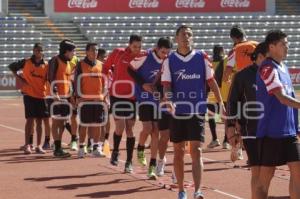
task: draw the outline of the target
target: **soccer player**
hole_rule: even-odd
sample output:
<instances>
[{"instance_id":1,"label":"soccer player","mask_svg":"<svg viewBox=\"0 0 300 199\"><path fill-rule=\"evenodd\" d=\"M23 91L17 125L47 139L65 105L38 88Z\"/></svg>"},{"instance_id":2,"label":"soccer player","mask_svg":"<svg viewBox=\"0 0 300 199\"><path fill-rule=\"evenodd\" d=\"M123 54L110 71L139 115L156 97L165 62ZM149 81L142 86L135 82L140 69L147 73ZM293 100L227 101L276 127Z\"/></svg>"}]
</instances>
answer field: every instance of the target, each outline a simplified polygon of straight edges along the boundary
<instances>
[{"instance_id":1,"label":"soccer player","mask_svg":"<svg viewBox=\"0 0 300 199\"><path fill-rule=\"evenodd\" d=\"M141 52L142 41L142 37L138 35L131 35L129 41L128 47L124 49L120 48L114 49L112 53L108 57L104 65L103 72L107 75L112 67L114 68L113 73L113 77L112 84L110 90L110 98L111 108L115 123L116 128L113 137L113 150L110 161L112 165L118 165L119 147L121 140L124 129L126 132L127 138L126 142L127 158L125 165L125 172L131 173L133 171L132 164L132 159L135 142L135 138L132 130L135 123L135 118L136 112L135 108L134 87L134 82L128 73L127 70L131 61Z\"/></svg>"},{"instance_id":2,"label":"soccer player","mask_svg":"<svg viewBox=\"0 0 300 199\"><path fill-rule=\"evenodd\" d=\"M297 133L299 137L298 124L298 110L300 107L300 101L295 98L294 90L287 67L282 61L287 57L288 45L287 35L283 32L279 30L272 30L266 36L265 41L268 48L268 57L261 65L258 70L256 100L263 104L264 110L260 113L264 115L258 122L257 130L258 144L260 159L259 185L256 198L261 199L267 198L269 186L272 178L273 178L276 166L284 165L287 164L290 171L290 184L289 189L291 198L296 199L300 198L300 191L299 187L300 181L300 145Z\"/></svg>"},{"instance_id":3,"label":"soccer player","mask_svg":"<svg viewBox=\"0 0 300 199\"><path fill-rule=\"evenodd\" d=\"M97 60L97 56L98 48L96 43L88 43L86 46L86 56L84 60L80 61L76 68L75 79L75 91L79 105L80 120L79 137L80 147L78 153L78 158L83 158L86 152L85 148L85 144L86 132L89 131L92 138L94 142L93 147L93 152L92 152L95 157L104 157L102 150L102 146L104 139L104 135L102 140L100 140L100 126L104 121L104 102L104 95L103 91L104 85L102 73L102 63Z\"/></svg>"},{"instance_id":4,"label":"soccer player","mask_svg":"<svg viewBox=\"0 0 300 199\"><path fill-rule=\"evenodd\" d=\"M54 156L64 158L72 156L70 153L66 152L62 149L61 142L64 129L64 123L71 115L72 108L69 102L70 98L72 94L71 89L72 82L71 81L72 68L70 62L74 56L76 47L73 41L65 39L61 42L59 46L59 55L53 57L49 62L49 70L48 77L51 87L50 91L55 103L52 104L51 110L53 110L52 117L52 135L54 140L55 148L54 152Z\"/></svg>"},{"instance_id":5,"label":"soccer player","mask_svg":"<svg viewBox=\"0 0 300 199\"><path fill-rule=\"evenodd\" d=\"M213 76L213 70L207 55L201 51L193 49L193 33L191 27L183 25L178 28L176 32L176 41L178 45L176 52L170 54L163 64L163 71L161 80L164 87L164 96L165 100L164 104L166 104L173 116L171 121L170 138L174 145L174 169L178 184L179 191L178 196L179 199L184 199L188 198L183 186L184 178L184 161L185 145L188 140L190 142L192 163L192 171L195 189L194 198L199 199L203 199L204 197L200 188L203 170L203 166L201 150L204 139L204 117L207 108L206 105L207 101L206 92L206 85L207 83L215 94L221 109L225 112L223 103L218 86Z\"/></svg>"},{"instance_id":6,"label":"soccer player","mask_svg":"<svg viewBox=\"0 0 300 199\"><path fill-rule=\"evenodd\" d=\"M225 67L227 63L227 58L225 55L225 51L223 47L219 45L215 45L213 49L213 59L212 66L215 71L215 72L214 76L217 82L220 89L222 98L224 102L225 107L226 107L226 103L229 91L230 85L231 84L222 80ZM218 146L220 146L220 142L217 136L216 130L215 113L219 113L219 109L218 104L215 97L214 96L213 92L209 92L208 95L208 103L207 107L209 111L208 114L209 118L208 120L210 129L212 136L212 141L206 146L209 148L214 148ZM223 143L223 149L229 149L230 145L227 141L226 131L227 129L225 124L225 131Z\"/></svg>"},{"instance_id":7,"label":"soccer player","mask_svg":"<svg viewBox=\"0 0 300 199\"><path fill-rule=\"evenodd\" d=\"M20 81L22 85L21 90L23 94L23 99L25 110L25 116L26 120L25 127L25 143L24 154L31 154L32 150L30 144L32 144L32 134L34 130L34 121L36 121L37 129L37 146L34 150L38 153L44 154L45 152L42 148L41 144L42 134L42 128L41 126L43 118L49 117L46 103L44 99L46 95L46 85L47 79L48 63L42 58L44 57L42 44L36 43L33 48L33 55L29 58L18 61L13 63L8 66L13 73ZM22 76L18 72L22 70Z\"/></svg>"},{"instance_id":8,"label":"soccer player","mask_svg":"<svg viewBox=\"0 0 300 199\"><path fill-rule=\"evenodd\" d=\"M255 104L256 100L256 76L258 68L265 59L267 54L267 48L266 44L262 41L256 48L251 57L253 64L240 71L236 73L231 86L231 91L228 98L227 115L230 117L227 121L229 142L233 147L237 147L235 145L240 142L240 136L242 136L243 142L248 158L248 163L251 169L251 186L252 198L255 199L256 187L258 183L259 169L259 155L257 150L256 127L257 129L258 113L254 109L260 108L259 105ZM236 159L238 157L232 157Z\"/></svg>"},{"instance_id":9,"label":"soccer player","mask_svg":"<svg viewBox=\"0 0 300 199\"><path fill-rule=\"evenodd\" d=\"M169 38L160 38L157 43L156 48L149 50L146 54L144 53L140 56L136 57L130 64L128 71L135 80L137 84L135 94L138 104L138 112L140 121L142 122L143 128L140 134L139 141L137 149L137 155L138 161L142 166L146 166L147 164L144 151L145 149L145 143L147 139L148 135L151 135L151 157L147 175L149 179L156 179L156 160L158 148L159 138L158 120L160 119L159 112L158 114L160 97L156 94L161 94L158 92L154 93L155 89L154 80L161 68L162 62L168 55L172 47L172 43Z\"/></svg>"},{"instance_id":10,"label":"soccer player","mask_svg":"<svg viewBox=\"0 0 300 199\"><path fill-rule=\"evenodd\" d=\"M243 28L237 25L236 25L231 28L230 32L230 36L233 42L234 47L233 48L230 52L228 56L228 59L227 66L224 73L224 77L223 77L225 82L230 80L230 76L231 74L241 70L246 67L252 64L251 55L254 51L254 50L258 43L259 42L248 40L247 41L246 34Z\"/></svg>"}]
</instances>

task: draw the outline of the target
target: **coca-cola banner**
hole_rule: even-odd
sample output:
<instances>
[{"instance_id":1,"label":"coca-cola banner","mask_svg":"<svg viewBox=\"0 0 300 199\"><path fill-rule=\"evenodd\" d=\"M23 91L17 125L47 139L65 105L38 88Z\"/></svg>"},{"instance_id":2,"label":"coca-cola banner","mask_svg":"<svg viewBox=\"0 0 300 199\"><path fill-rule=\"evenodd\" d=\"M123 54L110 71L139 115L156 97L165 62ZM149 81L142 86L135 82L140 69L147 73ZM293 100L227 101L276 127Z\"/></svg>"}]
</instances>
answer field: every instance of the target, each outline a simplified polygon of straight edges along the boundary
<instances>
[{"instance_id":1,"label":"coca-cola banner","mask_svg":"<svg viewBox=\"0 0 300 199\"><path fill-rule=\"evenodd\" d=\"M266 0L199 0L55 0L55 12L80 12L84 13L99 12L109 12L124 13L139 12L143 13L148 12L170 13L183 12L196 12L200 13L217 12L266 12Z\"/></svg>"}]
</instances>

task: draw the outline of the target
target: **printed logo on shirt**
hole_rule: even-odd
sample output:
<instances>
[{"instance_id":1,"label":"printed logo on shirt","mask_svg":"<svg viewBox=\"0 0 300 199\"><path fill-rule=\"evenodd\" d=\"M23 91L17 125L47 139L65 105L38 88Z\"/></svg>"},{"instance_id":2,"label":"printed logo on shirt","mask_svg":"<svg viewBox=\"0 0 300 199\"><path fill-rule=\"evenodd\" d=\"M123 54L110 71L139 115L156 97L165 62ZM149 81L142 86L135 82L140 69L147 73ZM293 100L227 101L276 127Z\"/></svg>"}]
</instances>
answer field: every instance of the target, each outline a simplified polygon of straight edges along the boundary
<instances>
[{"instance_id":1,"label":"printed logo on shirt","mask_svg":"<svg viewBox=\"0 0 300 199\"><path fill-rule=\"evenodd\" d=\"M184 73L187 71L184 69L180 70L179 70L174 73L174 74L178 75L176 81L180 80L179 79L183 80L187 80L200 79L201 77L201 75L199 74L194 73L192 74L188 74Z\"/></svg>"},{"instance_id":2,"label":"printed logo on shirt","mask_svg":"<svg viewBox=\"0 0 300 199\"><path fill-rule=\"evenodd\" d=\"M155 76L156 78L157 73L158 75L159 70L154 70L150 72L151 76L150 74L150 79L154 78Z\"/></svg>"}]
</instances>

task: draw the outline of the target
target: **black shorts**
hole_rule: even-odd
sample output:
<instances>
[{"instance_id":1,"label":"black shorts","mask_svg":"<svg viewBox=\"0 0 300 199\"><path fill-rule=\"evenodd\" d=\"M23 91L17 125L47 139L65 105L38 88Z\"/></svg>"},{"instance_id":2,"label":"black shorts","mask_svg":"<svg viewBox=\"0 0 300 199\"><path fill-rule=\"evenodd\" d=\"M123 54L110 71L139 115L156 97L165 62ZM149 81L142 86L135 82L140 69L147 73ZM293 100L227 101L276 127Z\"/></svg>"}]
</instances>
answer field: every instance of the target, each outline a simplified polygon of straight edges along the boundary
<instances>
[{"instance_id":1,"label":"black shorts","mask_svg":"<svg viewBox=\"0 0 300 199\"><path fill-rule=\"evenodd\" d=\"M161 118L159 118L158 123L159 132L160 131L162 131L170 129L170 123L172 118L171 114L165 113L167 112L162 112L161 114Z\"/></svg>"},{"instance_id":2,"label":"black shorts","mask_svg":"<svg viewBox=\"0 0 300 199\"><path fill-rule=\"evenodd\" d=\"M87 104L83 104L77 108L79 108L79 113L80 124L93 124L91 123L98 124L104 122L104 117L105 115L103 105L99 104L91 104L85 103Z\"/></svg>"},{"instance_id":3,"label":"black shorts","mask_svg":"<svg viewBox=\"0 0 300 199\"><path fill-rule=\"evenodd\" d=\"M32 97L27 95L24 95L23 97L23 101L25 109L25 118L45 118L49 117L49 114L47 106L45 99L41 99Z\"/></svg>"},{"instance_id":4,"label":"black shorts","mask_svg":"<svg viewBox=\"0 0 300 199\"><path fill-rule=\"evenodd\" d=\"M248 158L249 167L250 166L258 166L260 165L259 156L258 147L257 143L258 143L257 139L243 139L243 144L247 154Z\"/></svg>"},{"instance_id":5,"label":"black shorts","mask_svg":"<svg viewBox=\"0 0 300 199\"><path fill-rule=\"evenodd\" d=\"M71 116L70 114L72 113L72 105L70 104L68 99L62 99L62 101L54 101L54 100L50 98L47 103L48 103L49 108L50 112L50 115L53 117L60 118L64 119L63 118Z\"/></svg>"},{"instance_id":6,"label":"black shorts","mask_svg":"<svg viewBox=\"0 0 300 199\"><path fill-rule=\"evenodd\" d=\"M218 103L208 103L207 105L207 109L212 112L215 113L219 114L220 110L220 107ZM224 102L224 107L227 107L226 102Z\"/></svg>"},{"instance_id":7,"label":"black shorts","mask_svg":"<svg viewBox=\"0 0 300 199\"><path fill-rule=\"evenodd\" d=\"M136 105L134 100L127 99L123 98L119 98L112 96L110 97L111 109L111 114L118 119L118 118L129 119L135 119L136 117Z\"/></svg>"},{"instance_id":8,"label":"black shorts","mask_svg":"<svg viewBox=\"0 0 300 199\"><path fill-rule=\"evenodd\" d=\"M157 105L155 108L153 105L147 104L142 104L138 106L138 108L139 120L143 122L154 121L152 122L158 121L158 112Z\"/></svg>"},{"instance_id":9,"label":"black shorts","mask_svg":"<svg viewBox=\"0 0 300 199\"><path fill-rule=\"evenodd\" d=\"M170 124L170 141L176 143L178 143L184 141L199 141L203 143L204 143L205 139L204 134L204 115L193 115L188 119L181 119L172 117Z\"/></svg>"},{"instance_id":10,"label":"black shorts","mask_svg":"<svg viewBox=\"0 0 300 199\"><path fill-rule=\"evenodd\" d=\"M284 165L290 162L300 161L300 143L298 138L296 137L280 138L275 138L266 137L262 138L258 138L258 148L260 157L260 165L263 166L279 166Z\"/></svg>"}]
</instances>

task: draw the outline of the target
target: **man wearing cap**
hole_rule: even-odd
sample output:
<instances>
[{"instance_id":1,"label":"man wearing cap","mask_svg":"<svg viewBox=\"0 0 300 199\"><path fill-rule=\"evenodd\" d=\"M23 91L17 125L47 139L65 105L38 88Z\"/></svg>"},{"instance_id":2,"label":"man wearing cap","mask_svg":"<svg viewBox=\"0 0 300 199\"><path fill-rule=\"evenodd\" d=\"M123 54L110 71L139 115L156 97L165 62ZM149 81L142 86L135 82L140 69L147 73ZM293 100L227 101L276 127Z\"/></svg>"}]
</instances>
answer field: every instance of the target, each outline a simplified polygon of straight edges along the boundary
<instances>
[{"instance_id":1,"label":"man wearing cap","mask_svg":"<svg viewBox=\"0 0 300 199\"><path fill-rule=\"evenodd\" d=\"M68 102L68 98L70 98L71 94L71 75L72 69L70 64L70 60L74 57L76 47L73 41L65 39L60 44L59 55L53 57L49 62L49 69L48 78L51 86L50 90L52 97L53 95L54 102L51 106L50 110L52 118L52 133L55 145L54 156L63 158L65 157L69 157L70 153L66 152L62 149L61 144L62 136L64 128L64 124L67 119L70 118L72 108Z\"/></svg>"}]
</instances>

